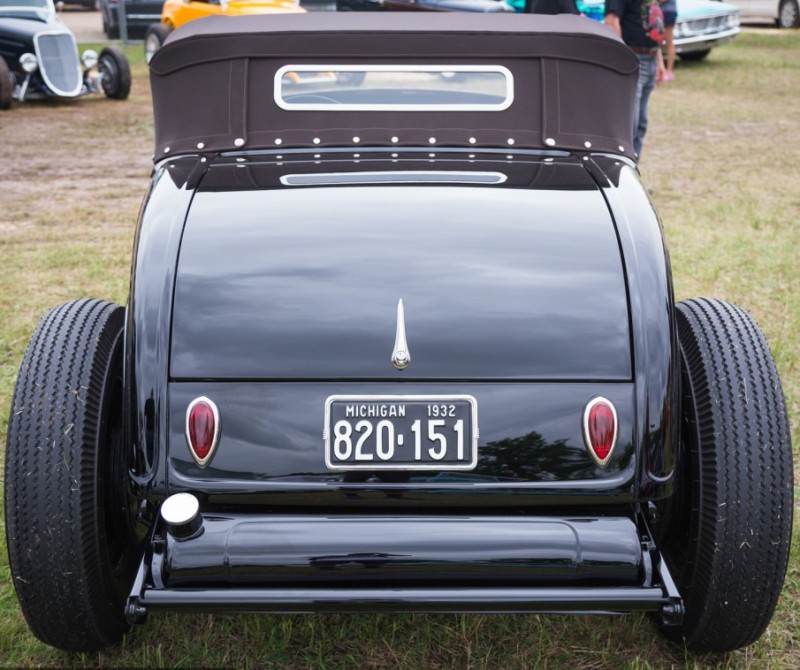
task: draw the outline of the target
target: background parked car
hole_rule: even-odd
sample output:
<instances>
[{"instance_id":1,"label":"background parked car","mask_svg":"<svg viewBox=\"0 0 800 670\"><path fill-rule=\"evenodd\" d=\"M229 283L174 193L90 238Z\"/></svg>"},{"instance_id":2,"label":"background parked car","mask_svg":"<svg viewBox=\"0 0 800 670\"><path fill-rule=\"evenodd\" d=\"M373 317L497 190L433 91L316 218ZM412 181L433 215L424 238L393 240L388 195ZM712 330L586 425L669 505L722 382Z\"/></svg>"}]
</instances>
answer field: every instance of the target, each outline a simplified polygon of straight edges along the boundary
<instances>
[{"instance_id":1,"label":"background parked car","mask_svg":"<svg viewBox=\"0 0 800 670\"><path fill-rule=\"evenodd\" d=\"M219 14L229 16L276 13L297 13L306 11L300 6L299 0L210 0L166 0L162 9L160 22L151 24L145 35L145 54L148 64L154 54L161 46L171 31L195 19Z\"/></svg>"},{"instance_id":2,"label":"background parked car","mask_svg":"<svg viewBox=\"0 0 800 670\"><path fill-rule=\"evenodd\" d=\"M502 0L337 0L336 7L338 11L401 11L405 10L418 11L459 11L482 12L513 12L515 8Z\"/></svg>"},{"instance_id":3,"label":"background parked car","mask_svg":"<svg viewBox=\"0 0 800 670\"><path fill-rule=\"evenodd\" d=\"M70 6L77 6L87 10L92 11L98 8L98 4L97 0L69 0L63 4Z\"/></svg>"},{"instance_id":4,"label":"background parked car","mask_svg":"<svg viewBox=\"0 0 800 670\"><path fill-rule=\"evenodd\" d=\"M709 54L712 48L733 40L740 31L739 11L733 4L712 0L680 0L675 31L676 52L684 60L701 60ZM398 11L415 10L419 11L524 12L528 3L522 0L335 0L338 11ZM605 0L578 0L577 5L580 12L590 18L603 21ZM797 4L797 0L781 0L785 2ZM760 2L765 0L751 0Z\"/></svg>"},{"instance_id":5,"label":"background parked car","mask_svg":"<svg viewBox=\"0 0 800 670\"><path fill-rule=\"evenodd\" d=\"M761 18L774 19L779 28L800 28L800 11L797 0L731 0L731 3L739 8L741 17L746 19Z\"/></svg>"},{"instance_id":6,"label":"background parked car","mask_svg":"<svg viewBox=\"0 0 800 670\"><path fill-rule=\"evenodd\" d=\"M127 0L124 2L126 23L129 36L143 37L150 25L160 20L164 0ZM99 4L102 17L103 30L109 39L115 39L120 36L119 7L119 0L100 0Z\"/></svg>"},{"instance_id":7,"label":"background parked car","mask_svg":"<svg viewBox=\"0 0 800 670\"><path fill-rule=\"evenodd\" d=\"M106 47L99 54L87 48L79 58L76 40L72 32L58 17L52 0L0 0L0 109L7 109L15 99L19 101L48 98L72 98L102 90L108 98L127 99L130 90L131 76L129 65L123 53L116 48Z\"/></svg>"},{"instance_id":8,"label":"background parked car","mask_svg":"<svg viewBox=\"0 0 800 670\"><path fill-rule=\"evenodd\" d=\"M711 49L733 40L740 31L740 16L738 8L731 3L709 0L678 0L678 16L674 31L676 51L682 60L702 60L710 53ZM578 0L577 4L580 11L591 18L603 21L605 0Z\"/></svg>"}]
</instances>

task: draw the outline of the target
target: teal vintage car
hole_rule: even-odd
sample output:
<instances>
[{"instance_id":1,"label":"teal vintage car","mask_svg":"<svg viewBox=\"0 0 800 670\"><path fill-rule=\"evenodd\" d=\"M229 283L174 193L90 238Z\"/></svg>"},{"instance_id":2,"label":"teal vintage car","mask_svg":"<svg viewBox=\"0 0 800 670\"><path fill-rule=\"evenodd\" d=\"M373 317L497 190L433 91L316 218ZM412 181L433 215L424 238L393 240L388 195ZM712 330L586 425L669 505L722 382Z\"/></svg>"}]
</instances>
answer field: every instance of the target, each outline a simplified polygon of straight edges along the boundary
<instances>
[{"instance_id":1,"label":"teal vintage car","mask_svg":"<svg viewBox=\"0 0 800 670\"><path fill-rule=\"evenodd\" d=\"M740 18L739 9L731 4L714 0L678 0L678 15L674 32L676 52L681 59L697 61L704 59L714 47L730 42L737 36L740 30ZM590 18L602 21L605 10L605 0L577 0L577 6L580 12ZM519 4L524 5L524 0L515 0Z\"/></svg>"},{"instance_id":2,"label":"teal vintage car","mask_svg":"<svg viewBox=\"0 0 800 670\"><path fill-rule=\"evenodd\" d=\"M678 16L675 28L675 39L676 51L682 60L702 60L709 54L712 48L733 40L740 31L740 18L739 9L731 4L714 0L678 0ZM605 0L576 0L576 5L579 12L589 18L602 21L605 13ZM525 0L506 0L517 12L527 12L526 5L531 4Z\"/></svg>"}]
</instances>

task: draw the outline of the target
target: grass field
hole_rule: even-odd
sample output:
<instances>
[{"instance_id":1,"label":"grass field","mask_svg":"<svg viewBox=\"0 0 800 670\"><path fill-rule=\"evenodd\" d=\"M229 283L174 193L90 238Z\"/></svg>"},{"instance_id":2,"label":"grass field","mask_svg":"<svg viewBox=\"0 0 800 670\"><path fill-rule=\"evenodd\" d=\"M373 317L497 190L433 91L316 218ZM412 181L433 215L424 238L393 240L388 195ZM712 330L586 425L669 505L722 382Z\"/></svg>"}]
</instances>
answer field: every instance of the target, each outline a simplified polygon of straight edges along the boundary
<instances>
[{"instance_id":1,"label":"grass field","mask_svg":"<svg viewBox=\"0 0 800 670\"><path fill-rule=\"evenodd\" d=\"M731 300L748 308L762 325L781 371L793 426L800 424L800 163L800 31L744 33L734 44L715 50L706 62L679 66L676 80L655 93L641 170L666 227L678 297L705 295ZM422 668L464 670L474 668L636 668L800 668L800 552L795 539L785 590L770 628L758 643L727 656L696 657L662 641L648 617L392 615L258 616L152 615L145 627L135 629L119 647L96 654L67 655L44 646L30 635L16 602L3 543L0 552L0 667L63 667ZM51 305L76 297L102 297L122 302L126 300L131 243L137 211L147 184L153 140L149 93L140 47L129 49L135 76L133 95L126 104L88 98L76 104L18 105L0 116L0 440L3 444L14 378L28 339L40 315ZM795 491L798 498L798 438L795 434ZM796 503L795 538L799 534Z\"/></svg>"}]
</instances>

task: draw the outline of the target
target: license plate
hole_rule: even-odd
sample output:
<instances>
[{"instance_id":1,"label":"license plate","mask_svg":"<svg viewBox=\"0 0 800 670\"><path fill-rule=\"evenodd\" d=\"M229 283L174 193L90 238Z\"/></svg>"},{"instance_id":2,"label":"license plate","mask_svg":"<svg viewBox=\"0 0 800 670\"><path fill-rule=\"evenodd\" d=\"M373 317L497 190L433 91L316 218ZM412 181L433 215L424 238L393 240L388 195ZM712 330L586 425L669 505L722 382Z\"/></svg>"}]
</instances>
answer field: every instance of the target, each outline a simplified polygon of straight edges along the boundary
<instances>
[{"instance_id":1,"label":"license plate","mask_svg":"<svg viewBox=\"0 0 800 670\"><path fill-rule=\"evenodd\" d=\"M477 463L478 428L476 399L468 395L438 396L359 396L337 395L328 397L325 406L324 442L326 466L332 470L472 470Z\"/></svg>"}]
</instances>

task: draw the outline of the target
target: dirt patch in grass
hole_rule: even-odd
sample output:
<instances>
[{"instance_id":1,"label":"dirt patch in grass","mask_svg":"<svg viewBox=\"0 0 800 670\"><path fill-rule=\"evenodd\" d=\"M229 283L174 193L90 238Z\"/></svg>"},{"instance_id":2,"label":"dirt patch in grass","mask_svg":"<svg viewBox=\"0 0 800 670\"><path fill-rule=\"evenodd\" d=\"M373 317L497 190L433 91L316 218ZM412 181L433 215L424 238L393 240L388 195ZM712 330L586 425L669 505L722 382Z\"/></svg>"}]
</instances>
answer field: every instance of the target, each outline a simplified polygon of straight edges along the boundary
<instances>
[{"instance_id":1,"label":"dirt patch in grass","mask_svg":"<svg viewBox=\"0 0 800 670\"><path fill-rule=\"evenodd\" d=\"M152 112L149 85L142 65L136 65L141 47L131 51L135 79L130 99L120 103L95 94L75 101L35 101L15 104L0 116L0 143L3 159L0 163L0 319L0 405L3 433L13 378L25 344L39 317L50 307L70 298L93 296L125 301L131 245L138 211L152 169Z\"/></svg>"},{"instance_id":2,"label":"dirt patch in grass","mask_svg":"<svg viewBox=\"0 0 800 670\"><path fill-rule=\"evenodd\" d=\"M110 101L103 98L87 98L74 102L16 104L2 116L0 143L7 158L0 163L0 184L3 190L3 206L0 210L0 225L5 230L24 228L32 223L58 220L66 228L89 223L71 220L71 210L79 203L91 204L108 211L109 221L130 220L130 208L134 211L144 192L151 166L147 149L152 137L152 126L149 90L127 102Z\"/></svg>"}]
</instances>

